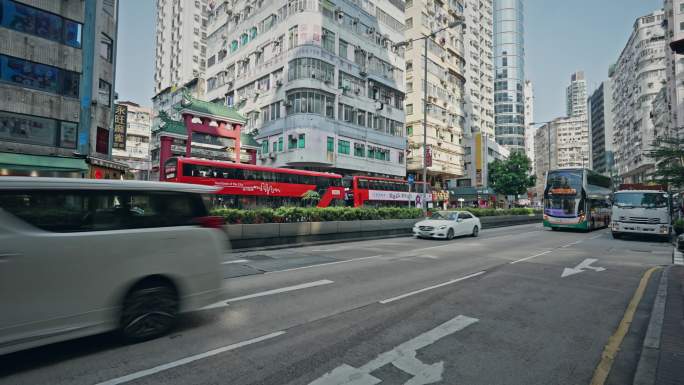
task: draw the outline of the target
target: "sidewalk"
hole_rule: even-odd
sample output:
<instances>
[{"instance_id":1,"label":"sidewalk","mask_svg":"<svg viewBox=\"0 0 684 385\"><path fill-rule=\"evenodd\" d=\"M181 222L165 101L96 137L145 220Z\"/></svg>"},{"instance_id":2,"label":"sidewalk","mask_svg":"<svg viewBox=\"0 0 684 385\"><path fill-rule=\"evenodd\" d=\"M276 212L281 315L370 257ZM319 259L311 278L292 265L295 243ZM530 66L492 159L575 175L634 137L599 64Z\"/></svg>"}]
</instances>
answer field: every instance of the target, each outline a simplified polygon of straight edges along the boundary
<instances>
[{"instance_id":1,"label":"sidewalk","mask_svg":"<svg viewBox=\"0 0 684 385\"><path fill-rule=\"evenodd\" d=\"M665 269L661 277L647 332L643 344L642 352L634 379L633 385L684 385L684 266L675 264Z\"/></svg>"},{"instance_id":2,"label":"sidewalk","mask_svg":"<svg viewBox=\"0 0 684 385\"><path fill-rule=\"evenodd\" d=\"M668 279L667 297L663 321L661 338L660 351L656 375L655 385L679 385L684 384L684 266L674 266L670 268Z\"/></svg>"}]
</instances>

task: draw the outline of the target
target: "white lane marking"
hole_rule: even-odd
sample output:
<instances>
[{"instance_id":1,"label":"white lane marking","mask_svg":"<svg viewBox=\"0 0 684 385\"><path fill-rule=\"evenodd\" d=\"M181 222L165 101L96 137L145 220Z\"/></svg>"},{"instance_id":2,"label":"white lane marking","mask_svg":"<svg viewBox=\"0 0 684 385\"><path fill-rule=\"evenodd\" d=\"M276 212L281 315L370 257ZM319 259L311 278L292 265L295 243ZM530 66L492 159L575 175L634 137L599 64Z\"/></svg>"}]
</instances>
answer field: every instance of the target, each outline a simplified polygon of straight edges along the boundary
<instances>
[{"instance_id":1,"label":"white lane marking","mask_svg":"<svg viewBox=\"0 0 684 385\"><path fill-rule=\"evenodd\" d=\"M441 381L445 363L441 361L433 364L427 364L416 358L417 350L429 346L438 341L479 321L475 318L460 315L408 341L401 344L390 350L379 355L374 359L358 368L343 364L312 382L308 385L374 385L383 381L371 375L370 373L386 365L391 364L412 377L404 385L424 385Z\"/></svg>"},{"instance_id":2,"label":"white lane marking","mask_svg":"<svg viewBox=\"0 0 684 385\"><path fill-rule=\"evenodd\" d=\"M175 361L148 369L140 371L121 377L96 384L97 385L115 385L124 383L164 371L176 367L209 357L243 347L280 336L286 333L284 330L272 333L219 348L203 353L191 356Z\"/></svg>"},{"instance_id":3,"label":"white lane marking","mask_svg":"<svg viewBox=\"0 0 684 385\"><path fill-rule=\"evenodd\" d=\"M236 260L231 260L222 262L222 264L235 264L247 262L250 260L244 259L238 259Z\"/></svg>"},{"instance_id":4,"label":"white lane marking","mask_svg":"<svg viewBox=\"0 0 684 385\"><path fill-rule=\"evenodd\" d=\"M297 285L279 288L256 293L238 297L236 297L225 300L203 307L202 310L218 308L228 306L229 303L255 298L277 294L299 290L314 287L326 285L334 283L334 281L328 280L320 280L318 281L310 282Z\"/></svg>"},{"instance_id":5,"label":"white lane marking","mask_svg":"<svg viewBox=\"0 0 684 385\"><path fill-rule=\"evenodd\" d=\"M605 271L607 269L603 267L590 266L594 263L598 261L598 259L590 258L583 261L574 268L564 268L564 269L561 275L562 278L584 272L586 268L587 269L593 270L597 272Z\"/></svg>"},{"instance_id":6,"label":"white lane marking","mask_svg":"<svg viewBox=\"0 0 684 385\"><path fill-rule=\"evenodd\" d=\"M532 259L543 255L551 253L554 250L549 250L538 254L523 258L510 262L510 264L514 264Z\"/></svg>"},{"instance_id":7,"label":"white lane marking","mask_svg":"<svg viewBox=\"0 0 684 385\"><path fill-rule=\"evenodd\" d=\"M396 297L394 297L379 301L380 304L387 304L410 296L441 287L445 286L465 280L471 278L484 274L487 271L482 271L472 274L459 278L428 287L407 293L401 295Z\"/></svg>"},{"instance_id":8,"label":"white lane marking","mask_svg":"<svg viewBox=\"0 0 684 385\"><path fill-rule=\"evenodd\" d=\"M365 260L370 259L374 259L382 257L382 255L376 255L372 256L364 257L332 262L310 265L282 270L270 271L264 274L271 274L287 272L307 269L327 266L347 263Z\"/></svg>"},{"instance_id":9,"label":"white lane marking","mask_svg":"<svg viewBox=\"0 0 684 385\"><path fill-rule=\"evenodd\" d=\"M601 237L605 234L601 234L588 238L591 239L596 239Z\"/></svg>"},{"instance_id":10,"label":"white lane marking","mask_svg":"<svg viewBox=\"0 0 684 385\"><path fill-rule=\"evenodd\" d=\"M561 248L567 248L572 246L583 242L583 240L577 240L579 241L575 241L565 245L561 246Z\"/></svg>"}]
</instances>

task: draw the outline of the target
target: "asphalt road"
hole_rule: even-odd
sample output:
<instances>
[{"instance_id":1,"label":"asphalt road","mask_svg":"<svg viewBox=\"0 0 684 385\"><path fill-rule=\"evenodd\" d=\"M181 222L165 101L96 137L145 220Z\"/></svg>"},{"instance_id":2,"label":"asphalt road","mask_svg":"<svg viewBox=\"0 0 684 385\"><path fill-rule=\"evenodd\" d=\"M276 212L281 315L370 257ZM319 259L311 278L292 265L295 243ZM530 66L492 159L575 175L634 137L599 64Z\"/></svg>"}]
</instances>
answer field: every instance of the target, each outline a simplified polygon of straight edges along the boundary
<instances>
[{"instance_id":1,"label":"asphalt road","mask_svg":"<svg viewBox=\"0 0 684 385\"><path fill-rule=\"evenodd\" d=\"M225 300L208 309L184 316L178 329L169 336L137 345L122 345L111 335L88 337L0 357L0 384L310 384L318 385L351 384L589 384L609 337L614 333L646 269L671 263L671 245L645 240L613 240L605 229L591 233L551 232L536 224L481 231L480 237L443 241L396 238L228 255L223 265ZM627 359L616 364L610 378L624 380L634 368ZM653 290L648 290L641 307L652 301ZM633 338L634 349L638 349L638 338Z\"/></svg>"}]
</instances>

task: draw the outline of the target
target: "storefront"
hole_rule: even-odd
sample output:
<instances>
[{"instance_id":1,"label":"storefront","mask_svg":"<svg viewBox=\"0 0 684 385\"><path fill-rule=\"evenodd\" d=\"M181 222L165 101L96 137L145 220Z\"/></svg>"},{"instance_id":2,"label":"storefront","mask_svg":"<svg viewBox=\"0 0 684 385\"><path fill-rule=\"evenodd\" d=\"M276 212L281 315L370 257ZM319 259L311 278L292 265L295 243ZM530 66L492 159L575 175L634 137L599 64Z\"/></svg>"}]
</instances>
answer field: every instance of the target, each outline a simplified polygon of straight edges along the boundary
<instances>
[{"instance_id":1,"label":"storefront","mask_svg":"<svg viewBox=\"0 0 684 385\"><path fill-rule=\"evenodd\" d=\"M87 160L89 164L89 172L88 177L92 179L122 179L125 174L128 167L126 164L105 159L93 157L88 157Z\"/></svg>"},{"instance_id":2,"label":"storefront","mask_svg":"<svg viewBox=\"0 0 684 385\"><path fill-rule=\"evenodd\" d=\"M449 198L452 206L457 207L468 207L491 208L496 208L497 195L493 190L488 188L462 187L457 187L457 188L449 190L450 195Z\"/></svg>"},{"instance_id":3,"label":"storefront","mask_svg":"<svg viewBox=\"0 0 684 385\"><path fill-rule=\"evenodd\" d=\"M45 177L57 177L84 178L88 176L89 168L85 159L79 158L75 158L21 154L0 152L0 176L22 176Z\"/></svg>"}]
</instances>

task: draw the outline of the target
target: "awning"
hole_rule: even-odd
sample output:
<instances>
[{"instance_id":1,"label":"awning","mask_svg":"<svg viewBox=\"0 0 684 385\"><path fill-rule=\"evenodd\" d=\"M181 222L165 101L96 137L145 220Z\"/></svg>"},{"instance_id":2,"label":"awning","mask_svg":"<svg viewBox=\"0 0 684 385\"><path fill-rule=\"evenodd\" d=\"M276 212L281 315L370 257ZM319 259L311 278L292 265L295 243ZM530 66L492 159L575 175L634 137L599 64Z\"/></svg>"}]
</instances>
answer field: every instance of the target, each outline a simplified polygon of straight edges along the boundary
<instances>
[{"instance_id":1,"label":"awning","mask_svg":"<svg viewBox=\"0 0 684 385\"><path fill-rule=\"evenodd\" d=\"M88 167L84 159L48 156L7 153L0 153L0 168L5 168L13 170L40 171L53 171L74 172L87 171Z\"/></svg>"}]
</instances>

